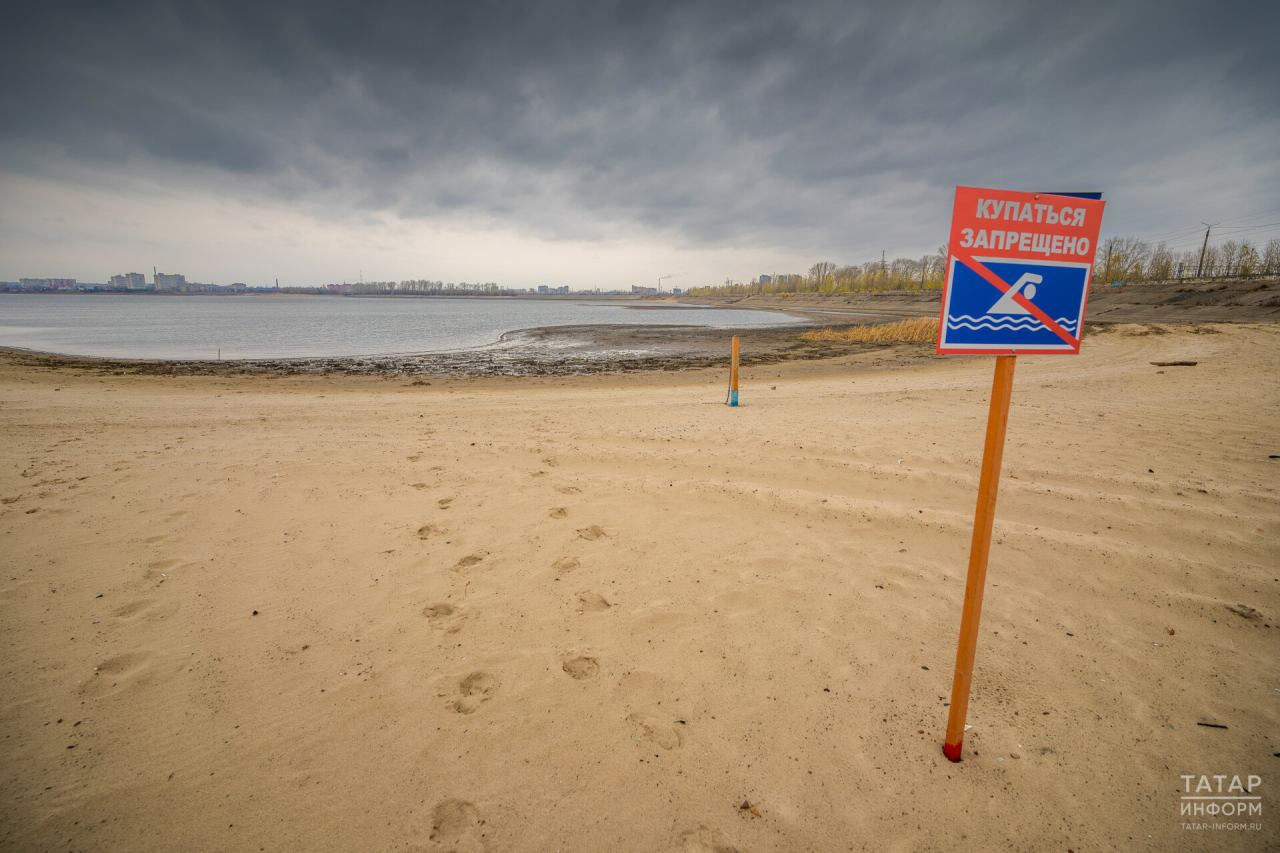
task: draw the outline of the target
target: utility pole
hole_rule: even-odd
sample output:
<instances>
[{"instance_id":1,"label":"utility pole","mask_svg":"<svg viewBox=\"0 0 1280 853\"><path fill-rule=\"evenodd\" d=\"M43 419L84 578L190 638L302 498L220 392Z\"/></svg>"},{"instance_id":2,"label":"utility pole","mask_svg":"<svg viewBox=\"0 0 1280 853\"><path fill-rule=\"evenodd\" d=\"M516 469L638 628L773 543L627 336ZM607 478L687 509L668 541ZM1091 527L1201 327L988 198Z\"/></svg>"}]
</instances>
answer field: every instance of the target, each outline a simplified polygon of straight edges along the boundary
<instances>
[{"instance_id":1,"label":"utility pole","mask_svg":"<svg viewBox=\"0 0 1280 853\"><path fill-rule=\"evenodd\" d=\"M885 250L882 249L882 281L884 286L887 287L888 280L887 277L887 266L885 260Z\"/></svg>"},{"instance_id":2,"label":"utility pole","mask_svg":"<svg viewBox=\"0 0 1280 853\"><path fill-rule=\"evenodd\" d=\"M1212 225L1207 223L1201 223L1206 225L1206 233L1202 247L1197 274L1197 278L1202 278L1204 259L1207 248L1207 241L1208 241L1211 229L1216 223Z\"/></svg>"}]
</instances>

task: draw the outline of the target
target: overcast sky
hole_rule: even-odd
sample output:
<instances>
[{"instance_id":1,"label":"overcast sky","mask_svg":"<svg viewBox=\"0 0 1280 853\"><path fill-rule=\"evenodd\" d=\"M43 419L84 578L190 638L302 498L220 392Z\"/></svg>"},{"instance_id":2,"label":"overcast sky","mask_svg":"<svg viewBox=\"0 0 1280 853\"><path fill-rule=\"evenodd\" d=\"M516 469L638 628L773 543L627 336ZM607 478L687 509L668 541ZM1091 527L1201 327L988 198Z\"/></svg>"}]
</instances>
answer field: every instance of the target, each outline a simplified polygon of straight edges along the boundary
<instances>
[{"instance_id":1,"label":"overcast sky","mask_svg":"<svg viewBox=\"0 0 1280 853\"><path fill-rule=\"evenodd\" d=\"M416 278L609 288L634 284L697 285L805 269L818 259L846 263L931 253L945 239L956 184L1027 190L1102 190L1108 205L1103 231L1195 244L1200 220L1225 222L1223 233L1264 242L1280 229L1224 230L1280 222L1280 3L942 3L658 2L378 3L109 3L20 3L6 9L0 65L0 279L58 276L98 282L126 271L179 272L196 281L298 284Z\"/></svg>"}]
</instances>

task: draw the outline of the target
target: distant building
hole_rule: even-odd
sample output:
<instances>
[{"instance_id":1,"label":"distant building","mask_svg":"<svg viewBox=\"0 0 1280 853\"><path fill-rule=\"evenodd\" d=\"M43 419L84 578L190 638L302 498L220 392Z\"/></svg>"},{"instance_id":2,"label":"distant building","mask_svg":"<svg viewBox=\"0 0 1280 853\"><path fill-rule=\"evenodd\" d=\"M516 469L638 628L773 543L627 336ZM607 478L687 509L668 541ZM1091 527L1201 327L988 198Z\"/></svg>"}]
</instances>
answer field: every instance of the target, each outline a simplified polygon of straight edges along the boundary
<instances>
[{"instance_id":1,"label":"distant building","mask_svg":"<svg viewBox=\"0 0 1280 853\"><path fill-rule=\"evenodd\" d=\"M155 288L158 291L173 291L182 288L186 283L185 276L180 274L165 274L154 272Z\"/></svg>"},{"instance_id":2,"label":"distant building","mask_svg":"<svg viewBox=\"0 0 1280 853\"><path fill-rule=\"evenodd\" d=\"M537 287L537 292L540 294L568 294L570 291L568 286L553 287L542 285Z\"/></svg>"},{"instance_id":3,"label":"distant building","mask_svg":"<svg viewBox=\"0 0 1280 853\"><path fill-rule=\"evenodd\" d=\"M19 282L22 288L26 290L71 290L75 289L76 283L76 279L61 279L57 278L49 279L21 278Z\"/></svg>"},{"instance_id":4,"label":"distant building","mask_svg":"<svg viewBox=\"0 0 1280 853\"><path fill-rule=\"evenodd\" d=\"M631 288L631 293L637 295L655 295L659 292L656 287L637 286L633 285Z\"/></svg>"},{"instance_id":5,"label":"distant building","mask_svg":"<svg viewBox=\"0 0 1280 853\"><path fill-rule=\"evenodd\" d=\"M682 295L682 289L678 287L672 288L672 294L677 296Z\"/></svg>"},{"instance_id":6,"label":"distant building","mask_svg":"<svg viewBox=\"0 0 1280 853\"><path fill-rule=\"evenodd\" d=\"M245 283L240 282L236 282L231 284L231 288L236 292L242 292L246 291L247 287Z\"/></svg>"},{"instance_id":7,"label":"distant building","mask_svg":"<svg viewBox=\"0 0 1280 853\"><path fill-rule=\"evenodd\" d=\"M109 283L110 287L117 289L125 289L133 291L141 291L149 289L145 279L145 275L140 273L131 272L121 275L115 275L110 278Z\"/></svg>"},{"instance_id":8,"label":"distant building","mask_svg":"<svg viewBox=\"0 0 1280 853\"><path fill-rule=\"evenodd\" d=\"M761 275L757 278L760 284L770 284L772 281L772 277L769 275Z\"/></svg>"}]
</instances>

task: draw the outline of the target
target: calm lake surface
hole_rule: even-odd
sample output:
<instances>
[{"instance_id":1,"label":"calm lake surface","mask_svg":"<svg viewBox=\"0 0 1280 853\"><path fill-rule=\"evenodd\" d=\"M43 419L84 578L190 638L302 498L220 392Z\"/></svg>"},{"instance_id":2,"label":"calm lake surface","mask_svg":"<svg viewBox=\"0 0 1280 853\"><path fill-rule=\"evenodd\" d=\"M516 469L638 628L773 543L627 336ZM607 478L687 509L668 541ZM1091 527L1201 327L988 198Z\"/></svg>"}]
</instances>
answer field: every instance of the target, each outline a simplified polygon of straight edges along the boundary
<instances>
[{"instance_id":1,"label":"calm lake surface","mask_svg":"<svg viewBox=\"0 0 1280 853\"><path fill-rule=\"evenodd\" d=\"M751 310L684 307L631 308L615 303L514 299L213 296L177 296L0 294L0 345L68 355L130 358L189 359L222 359L359 356L443 352L496 345L504 333L536 327L572 325L690 325L716 327L779 325L801 321L784 314Z\"/></svg>"}]
</instances>

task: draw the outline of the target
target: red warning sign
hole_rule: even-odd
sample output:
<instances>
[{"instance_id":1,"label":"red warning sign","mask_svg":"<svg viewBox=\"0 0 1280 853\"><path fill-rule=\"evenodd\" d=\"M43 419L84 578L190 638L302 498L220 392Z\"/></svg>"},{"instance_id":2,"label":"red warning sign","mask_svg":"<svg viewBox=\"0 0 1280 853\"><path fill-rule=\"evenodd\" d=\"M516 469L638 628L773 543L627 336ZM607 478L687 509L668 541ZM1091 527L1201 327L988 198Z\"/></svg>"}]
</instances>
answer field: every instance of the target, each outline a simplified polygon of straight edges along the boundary
<instances>
[{"instance_id":1,"label":"red warning sign","mask_svg":"<svg viewBox=\"0 0 1280 853\"><path fill-rule=\"evenodd\" d=\"M1091 274L1105 203L1101 199L1052 194L958 187L954 207L937 352L1006 355L1042 353L1078 353Z\"/></svg>"}]
</instances>

